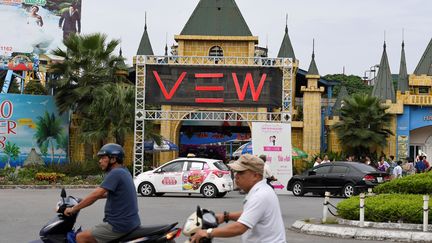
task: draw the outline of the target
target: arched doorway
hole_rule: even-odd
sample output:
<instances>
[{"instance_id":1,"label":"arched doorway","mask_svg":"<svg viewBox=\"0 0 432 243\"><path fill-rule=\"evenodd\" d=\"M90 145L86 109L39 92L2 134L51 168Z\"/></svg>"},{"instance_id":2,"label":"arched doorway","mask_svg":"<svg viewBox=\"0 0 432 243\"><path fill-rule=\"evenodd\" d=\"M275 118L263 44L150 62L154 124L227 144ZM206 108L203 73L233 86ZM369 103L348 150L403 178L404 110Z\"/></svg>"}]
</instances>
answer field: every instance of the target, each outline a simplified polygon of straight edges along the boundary
<instances>
[{"instance_id":1,"label":"arched doorway","mask_svg":"<svg viewBox=\"0 0 432 243\"><path fill-rule=\"evenodd\" d=\"M211 158L223 160L225 162L233 158L232 153L239 147L251 139L251 133L250 122L242 121L227 121L183 121L178 121L174 130L174 136L176 141L179 146L178 157L186 157L188 153L192 153L199 157ZM244 118L240 117L237 119L241 120Z\"/></svg>"},{"instance_id":2,"label":"arched doorway","mask_svg":"<svg viewBox=\"0 0 432 243\"><path fill-rule=\"evenodd\" d=\"M409 150L410 157L415 158L423 152L424 153L428 156L429 161L432 156L432 126L425 126L427 127L423 127L415 129L410 131L410 152Z\"/></svg>"}]
</instances>

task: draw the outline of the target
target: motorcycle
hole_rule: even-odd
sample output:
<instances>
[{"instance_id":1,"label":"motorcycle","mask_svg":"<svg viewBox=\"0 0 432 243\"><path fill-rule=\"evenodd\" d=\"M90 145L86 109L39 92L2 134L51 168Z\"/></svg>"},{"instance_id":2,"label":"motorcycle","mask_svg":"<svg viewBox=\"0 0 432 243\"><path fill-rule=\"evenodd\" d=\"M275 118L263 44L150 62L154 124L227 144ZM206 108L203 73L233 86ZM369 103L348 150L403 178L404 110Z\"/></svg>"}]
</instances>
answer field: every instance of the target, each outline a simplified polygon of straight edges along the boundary
<instances>
[{"instance_id":1,"label":"motorcycle","mask_svg":"<svg viewBox=\"0 0 432 243\"><path fill-rule=\"evenodd\" d=\"M42 228L39 233L40 239L33 241L29 243L61 243L74 242L75 236L74 226L79 213L79 212L70 216L64 215L65 209L78 204L81 200L72 196L67 196L65 189L62 189L61 194L61 199L57 204L56 211L57 215L44 226ZM111 243L174 243L176 238L180 236L181 232L180 228L174 227L179 223L177 223L163 225L141 226L117 240L110 242Z\"/></svg>"},{"instance_id":2,"label":"motorcycle","mask_svg":"<svg viewBox=\"0 0 432 243\"><path fill-rule=\"evenodd\" d=\"M206 209L201 209L200 206L197 206L197 210L188 217L184 225L183 230L183 234L189 238L185 243L190 243L190 239L197 231L201 229L206 230L204 229L214 228L218 227L218 224L216 216L214 212ZM213 239L206 238L202 238L199 243L211 243Z\"/></svg>"}]
</instances>

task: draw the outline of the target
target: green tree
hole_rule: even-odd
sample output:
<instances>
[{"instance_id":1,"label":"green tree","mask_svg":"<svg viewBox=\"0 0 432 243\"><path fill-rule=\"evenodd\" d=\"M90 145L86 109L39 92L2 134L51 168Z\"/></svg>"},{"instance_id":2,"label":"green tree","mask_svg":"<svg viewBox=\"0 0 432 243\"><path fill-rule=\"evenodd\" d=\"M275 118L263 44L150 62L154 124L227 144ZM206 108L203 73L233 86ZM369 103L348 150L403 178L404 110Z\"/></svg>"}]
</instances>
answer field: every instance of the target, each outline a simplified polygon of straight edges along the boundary
<instances>
[{"instance_id":1,"label":"green tree","mask_svg":"<svg viewBox=\"0 0 432 243\"><path fill-rule=\"evenodd\" d=\"M56 148L65 152L65 153L67 157L68 151L68 136L62 131L56 140L57 144ZM58 162L59 164L60 162L61 156L59 153Z\"/></svg>"},{"instance_id":2,"label":"green tree","mask_svg":"<svg viewBox=\"0 0 432 243\"><path fill-rule=\"evenodd\" d=\"M51 144L51 164L54 160L55 146L55 141L57 141L62 132L61 120L56 117L53 113L49 114L46 110L44 116L40 116L37 118L38 120L36 123L36 132L34 136L40 149L44 146L49 147Z\"/></svg>"},{"instance_id":3,"label":"green tree","mask_svg":"<svg viewBox=\"0 0 432 243\"><path fill-rule=\"evenodd\" d=\"M391 114L385 112L389 108L382 104L378 98L369 95L355 94L344 99L344 105L341 109L340 118L342 120L333 126L343 147L346 151L359 157L360 156L368 155L378 147L384 148L388 137L393 134L389 127L391 120Z\"/></svg>"},{"instance_id":4,"label":"green tree","mask_svg":"<svg viewBox=\"0 0 432 243\"><path fill-rule=\"evenodd\" d=\"M117 141L116 142L123 145L126 135L133 133L134 125L134 95L135 91L133 85L121 84L105 84L95 91L95 97L94 101L89 108L87 113L82 118L82 128L83 132L81 136L85 141L90 142L96 140L106 142L106 139L113 138Z\"/></svg>"},{"instance_id":5,"label":"green tree","mask_svg":"<svg viewBox=\"0 0 432 243\"><path fill-rule=\"evenodd\" d=\"M119 82L115 75L118 68L117 66L124 58L120 56L113 55L113 52L120 42L117 40L112 40L108 42L106 34L97 33L86 35L72 35L63 42L66 48L66 51L59 48L53 51L53 54L65 59L61 62L55 63L51 65L52 72L57 74L61 77L55 82L55 96L57 105L61 114L70 110L79 114L86 113L95 99L95 91L105 84Z\"/></svg>"},{"instance_id":6,"label":"green tree","mask_svg":"<svg viewBox=\"0 0 432 243\"><path fill-rule=\"evenodd\" d=\"M43 85L41 83L34 80L30 80L25 87L24 92L24 94L41 95L47 95L47 91Z\"/></svg>"},{"instance_id":7,"label":"green tree","mask_svg":"<svg viewBox=\"0 0 432 243\"><path fill-rule=\"evenodd\" d=\"M366 94L370 94L372 90L373 86L369 86L361 79L363 78L354 75L336 74L330 74L323 77L327 80L340 81L340 83L334 87L334 96L337 96L341 86L345 86L347 89L349 95L357 93Z\"/></svg>"},{"instance_id":8,"label":"green tree","mask_svg":"<svg viewBox=\"0 0 432 243\"><path fill-rule=\"evenodd\" d=\"M7 156L7 160L6 167L10 167L10 160L13 159L17 159L19 154L20 154L20 148L14 143L12 143L8 141L5 146L3 151L6 155Z\"/></svg>"}]
</instances>

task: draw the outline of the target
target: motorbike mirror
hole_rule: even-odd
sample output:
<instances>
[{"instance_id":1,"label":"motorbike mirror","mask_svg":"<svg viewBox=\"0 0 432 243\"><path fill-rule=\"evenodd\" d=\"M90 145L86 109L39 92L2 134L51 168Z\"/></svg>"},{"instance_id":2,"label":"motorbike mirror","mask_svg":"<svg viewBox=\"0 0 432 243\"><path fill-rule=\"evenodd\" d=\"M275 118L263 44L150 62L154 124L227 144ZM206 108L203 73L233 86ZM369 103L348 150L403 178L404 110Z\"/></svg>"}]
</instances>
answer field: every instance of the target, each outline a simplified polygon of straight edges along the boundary
<instances>
[{"instance_id":1,"label":"motorbike mirror","mask_svg":"<svg viewBox=\"0 0 432 243\"><path fill-rule=\"evenodd\" d=\"M61 192L61 196L62 198L66 198L66 193L65 188L62 188Z\"/></svg>"},{"instance_id":2,"label":"motorbike mirror","mask_svg":"<svg viewBox=\"0 0 432 243\"><path fill-rule=\"evenodd\" d=\"M200 220L197 219L202 219L202 212L200 207L198 204L196 214L197 217L196 226L199 226L200 224Z\"/></svg>"},{"instance_id":3,"label":"motorbike mirror","mask_svg":"<svg viewBox=\"0 0 432 243\"><path fill-rule=\"evenodd\" d=\"M202 211L199 205L198 204L196 213L198 218L202 218Z\"/></svg>"}]
</instances>

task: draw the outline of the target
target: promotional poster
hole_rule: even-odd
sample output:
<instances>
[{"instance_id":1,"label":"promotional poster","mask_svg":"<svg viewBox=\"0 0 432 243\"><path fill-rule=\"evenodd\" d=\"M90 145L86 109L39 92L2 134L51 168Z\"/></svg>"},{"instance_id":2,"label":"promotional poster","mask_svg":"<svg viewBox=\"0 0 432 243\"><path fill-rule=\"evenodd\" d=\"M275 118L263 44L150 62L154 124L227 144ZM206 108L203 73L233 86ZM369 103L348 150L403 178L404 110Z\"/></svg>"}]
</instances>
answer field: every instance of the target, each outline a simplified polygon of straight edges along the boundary
<instances>
[{"instance_id":1,"label":"promotional poster","mask_svg":"<svg viewBox=\"0 0 432 243\"><path fill-rule=\"evenodd\" d=\"M52 0L0 0L0 23L2 23L2 33L0 36L0 70L37 70L39 55L50 54L51 49L52 50L63 46L62 41L73 33L79 33L81 30L81 0L62 0L58 1Z\"/></svg>"},{"instance_id":2,"label":"promotional poster","mask_svg":"<svg viewBox=\"0 0 432 243\"><path fill-rule=\"evenodd\" d=\"M2 94L0 101L0 168L12 166L22 166L30 164L42 164L63 163L67 161L68 135L68 119L67 115L59 116L54 100L53 96L41 96L10 94Z\"/></svg>"},{"instance_id":3,"label":"promotional poster","mask_svg":"<svg viewBox=\"0 0 432 243\"><path fill-rule=\"evenodd\" d=\"M253 122L252 125L252 143L254 155L266 155L267 159L265 163L269 165L271 171L277 179L277 181L271 183L278 194L287 194L286 186L289 180L292 176L292 155L291 132L291 125L287 123L275 123Z\"/></svg>"}]
</instances>

